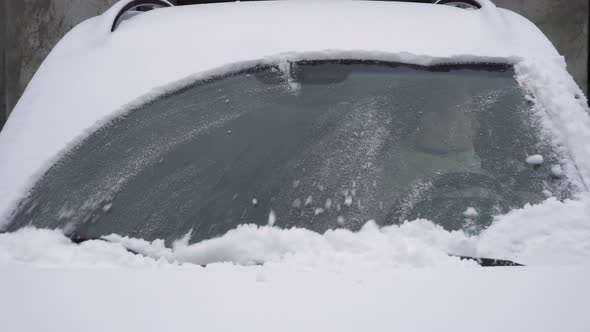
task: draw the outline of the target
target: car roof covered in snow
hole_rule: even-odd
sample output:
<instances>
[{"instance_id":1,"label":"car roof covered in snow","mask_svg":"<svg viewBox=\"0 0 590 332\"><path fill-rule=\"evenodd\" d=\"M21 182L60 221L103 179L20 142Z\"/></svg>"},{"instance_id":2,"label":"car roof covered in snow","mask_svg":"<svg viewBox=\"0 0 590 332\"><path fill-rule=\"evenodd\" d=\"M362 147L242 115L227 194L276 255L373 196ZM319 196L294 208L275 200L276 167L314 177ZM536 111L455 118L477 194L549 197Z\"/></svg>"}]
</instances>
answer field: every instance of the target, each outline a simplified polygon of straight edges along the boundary
<instances>
[{"instance_id":1,"label":"car roof covered in snow","mask_svg":"<svg viewBox=\"0 0 590 332\"><path fill-rule=\"evenodd\" d=\"M512 12L496 8L489 0L481 0L482 8L478 10L467 10L441 5L413 3L369 1L330 1L326 2L280 1L221 3L157 9L123 21L114 32L110 31L114 18L129 0L125 0L116 4L102 15L88 20L77 26L62 39L43 63L25 91L0 134L0 174L7 176L0 185L0 225L5 221L24 192L68 149L113 117L155 97L201 78L266 62L295 60L303 58L320 59L342 58L381 60L423 65L454 62L484 62L517 63L526 59L553 59L564 62L550 42L532 23Z\"/></svg>"}]
</instances>

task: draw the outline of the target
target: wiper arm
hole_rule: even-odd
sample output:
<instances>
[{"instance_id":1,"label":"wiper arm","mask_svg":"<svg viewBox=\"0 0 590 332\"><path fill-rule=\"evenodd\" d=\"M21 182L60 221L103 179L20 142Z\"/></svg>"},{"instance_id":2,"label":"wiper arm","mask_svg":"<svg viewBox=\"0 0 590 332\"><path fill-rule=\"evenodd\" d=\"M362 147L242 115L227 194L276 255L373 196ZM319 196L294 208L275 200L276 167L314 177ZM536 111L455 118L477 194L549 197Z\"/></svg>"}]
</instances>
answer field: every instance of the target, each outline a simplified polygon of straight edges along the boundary
<instances>
[{"instance_id":1,"label":"wiper arm","mask_svg":"<svg viewBox=\"0 0 590 332\"><path fill-rule=\"evenodd\" d=\"M75 244L80 244L89 241L95 241L95 240L99 241L103 241L108 242L104 239L99 237L83 237L75 235L71 235L73 236L68 236L71 241Z\"/></svg>"},{"instance_id":2,"label":"wiper arm","mask_svg":"<svg viewBox=\"0 0 590 332\"><path fill-rule=\"evenodd\" d=\"M492 267L513 266L525 266L525 265L511 261L498 259L488 258L475 257L455 255L449 255L451 256L460 258L462 260L471 260L477 262L480 266L485 267Z\"/></svg>"},{"instance_id":3,"label":"wiper arm","mask_svg":"<svg viewBox=\"0 0 590 332\"><path fill-rule=\"evenodd\" d=\"M74 243L79 245L80 244L89 241L101 241L111 243L113 243L103 238L99 237L89 237L73 236L69 236L70 240ZM140 253L128 248L124 246L123 247L124 249L129 252L136 255L140 255Z\"/></svg>"}]
</instances>

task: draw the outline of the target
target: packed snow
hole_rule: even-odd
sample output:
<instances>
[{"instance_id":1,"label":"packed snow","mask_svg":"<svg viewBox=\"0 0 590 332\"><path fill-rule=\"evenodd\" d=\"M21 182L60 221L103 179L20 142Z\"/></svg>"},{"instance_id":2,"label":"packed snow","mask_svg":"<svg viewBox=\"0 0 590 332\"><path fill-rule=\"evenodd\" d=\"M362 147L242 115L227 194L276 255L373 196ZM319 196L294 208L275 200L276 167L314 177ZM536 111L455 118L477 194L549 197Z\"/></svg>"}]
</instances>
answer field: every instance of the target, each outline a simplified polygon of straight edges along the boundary
<instances>
[{"instance_id":1,"label":"packed snow","mask_svg":"<svg viewBox=\"0 0 590 332\"><path fill-rule=\"evenodd\" d=\"M586 332L589 325L588 302L590 287L587 281L589 269L579 267L555 268L527 268L461 269L462 274L450 269L398 270L394 271L354 270L344 274L337 271L288 268L282 265L243 268L224 263L209 267L188 270L143 268L139 269L33 269L15 266L0 269L0 306L2 331L144 331L257 331L261 332L280 331L290 332L311 331L410 331L421 332L444 331L465 332L469 331L494 332L501 331L520 332L524 331L549 332L555 331Z\"/></svg>"},{"instance_id":2,"label":"packed snow","mask_svg":"<svg viewBox=\"0 0 590 332\"><path fill-rule=\"evenodd\" d=\"M559 165L553 165L551 169L552 175L557 178L559 178L563 176L564 174L562 167Z\"/></svg>"},{"instance_id":3,"label":"packed snow","mask_svg":"<svg viewBox=\"0 0 590 332\"><path fill-rule=\"evenodd\" d=\"M528 156L525 161L526 161L527 164L533 166L537 166L542 164L544 160L543 156L539 155L531 155L533 156Z\"/></svg>"},{"instance_id":4,"label":"packed snow","mask_svg":"<svg viewBox=\"0 0 590 332\"><path fill-rule=\"evenodd\" d=\"M269 213L268 220L268 224L269 226L273 226L275 224L276 220L276 216L275 212L271 210Z\"/></svg>"},{"instance_id":5,"label":"packed snow","mask_svg":"<svg viewBox=\"0 0 590 332\"><path fill-rule=\"evenodd\" d=\"M474 218L478 216L479 215L476 209L472 207L468 207L463 213L463 214L465 217Z\"/></svg>"},{"instance_id":6,"label":"packed snow","mask_svg":"<svg viewBox=\"0 0 590 332\"><path fill-rule=\"evenodd\" d=\"M449 232L427 220L417 220L398 225L379 227L372 221L368 221L359 232L342 229L333 230L320 234L304 229L282 229L272 226L273 220L280 217L270 212L268 226L242 225L220 237L189 245L187 237L178 240L170 247L165 247L163 240L148 241L114 235L107 236L102 240L88 241L78 245L71 242L61 231L25 228L14 233L0 234L0 265L22 263L38 266L98 266L195 266L226 262L243 265L278 263L305 268L324 266L342 270L355 269L361 266L386 269L404 267L477 266L473 262L460 260L452 255L506 259L529 265L590 265L590 223L586 220L590 214L590 196L585 196L562 202L550 197L545 203L512 211L504 216L498 217L492 225L478 235L469 235L462 231ZM476 216L477 211L468 210L470 218Z\"/></svg>"}]
</instances>

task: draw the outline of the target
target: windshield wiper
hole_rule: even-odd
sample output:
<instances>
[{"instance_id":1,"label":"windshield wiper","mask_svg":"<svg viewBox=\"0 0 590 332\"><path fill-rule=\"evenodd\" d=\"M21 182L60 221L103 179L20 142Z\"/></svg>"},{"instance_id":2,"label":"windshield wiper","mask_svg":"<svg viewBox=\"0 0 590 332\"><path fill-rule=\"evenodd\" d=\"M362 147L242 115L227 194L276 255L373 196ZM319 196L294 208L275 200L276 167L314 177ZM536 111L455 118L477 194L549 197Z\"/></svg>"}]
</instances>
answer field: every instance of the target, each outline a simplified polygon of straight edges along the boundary
<instances>
[{"instance_id":1,"label":"windshield wiper","mask_svg":"<svg viewBox=\"0 0 590 332\"><path fill-rule=\"evenodd\" d=\"M450 255L450 256L459 258L462 260L471 260L477 262L480 266L485 267L493 267L514 266L525 266L522 264L507 260L488 258L475 257L456 255Z\"/></svg>"},{"instance_id":2,"label":"windshield wiper","mask_svg":"<svg viewBox=\"0 0 590 332\"><path fill-rule=\"evenodd\" d=\"M524 265L512 261L499 259L488 258L474 257L458 255L450 255L448 256L457 257L463 260L471 260L477 262L480 266L485 267L525 266ZM72 242L76 244L80 244L84 242L91 241L102 241L112 243L104 238L98 237L83 237L75 235L69 237ZM138 255L142 255L140 253L128 248L124 246L122 247L132 254ZM205 264L200 266L206 266Z\"/></svg>"},{"instance_id":3,"label":"windshield wiper","mask_svg":"<svg viewBox=\"0 0 590 332\"><path fill-rule=\"evenodd\" d=\"M80 244L89 241L101 241L111 243L113 243L101 237L85 237L74 235L73 236L69 236L69 239L75 244ZM121 245L125 250L133 254L137 255L141 255L140 253Z\"/></svg>"}]
</instances>

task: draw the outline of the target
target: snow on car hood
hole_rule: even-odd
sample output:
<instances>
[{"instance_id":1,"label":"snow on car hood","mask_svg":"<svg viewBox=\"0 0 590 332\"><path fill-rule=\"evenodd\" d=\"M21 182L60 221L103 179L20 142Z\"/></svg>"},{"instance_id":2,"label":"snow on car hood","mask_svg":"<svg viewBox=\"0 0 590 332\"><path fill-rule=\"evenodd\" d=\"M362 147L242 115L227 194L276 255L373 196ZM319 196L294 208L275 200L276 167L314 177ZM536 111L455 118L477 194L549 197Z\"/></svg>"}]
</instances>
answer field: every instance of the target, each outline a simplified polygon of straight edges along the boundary
<instances>
[{"instance_id":1,"label":"snow on car hood","mask_svg":"<svg viewBox=\"0 0 590 332\"><path fill-rule=\"evenodd\" d=\"M590 322L587 314L590 291L587 281L588 270L578 267L559 269L540 268L518 269L464 269L461 274L454 270L437 269L384 271L351 271L347 274L327 271L321 272L287 268L283 266L242 268L221 264L204 269L183 270L143 269L92 269L47 269L39 273L38 269L22 268L0 269L4 282L0 283L0 292L7 301L0 300L0 310L3 314L2 326L5 331L80 331L136 331L289 331L445 331L464 332L476 330L484 332L511 331L552 331L585 332Z\"/></svg>"},{"instance_id":2,"label":"snow on car hood","mask_svg":"<svg viewBox=\"0 0 590 332\"><path fill-rule=\"evenodd\" d=\"M293 266L357 266L359 262L371 266L403 267L438 266L474 266L473 262L462 261L448 254L479 256L509 259L533 265L590 263L590 200L586 185L590 179L590 140L590 122L582 93L565 69L565 63L550 43L534 25L514 13L496 8L487 0L481 10L471 11L444 6L370 1L230 3L159 9L125 20L114 33L109 32L112 22L119 9L128 1L122 1L102 15L82 23L65 36L44 62L29 85L0 134L0 173L7 175L0 184L0 226L8 221L12 210L30 187L63 153L100 126L138 105L202 78L262 63L303 59L372 59L424 65L453 62L495 62L515 64L518 82L528 91L549 137L562 149L566 169L582 192L576 199L563 202L549 199L541 205L529 206L498 217L492 226L477 236L469 236L461 232L448 232L426 220L379 228L370 222L357 234L342 229L320 234L300 229L281 230L273 227L241 226L221 237L191 245L179 240L172 248L165 248L161 241L148 242L111 235L106 241L90 241L79 246L73 244L58 231L26 229L10 234L0 234L0 264L29 263L44 266L113 266L204 264L227 261L242 264L280 261ZM128 252L125 247L143 254L138 256Z\"/></svg>"}]
</instances>

